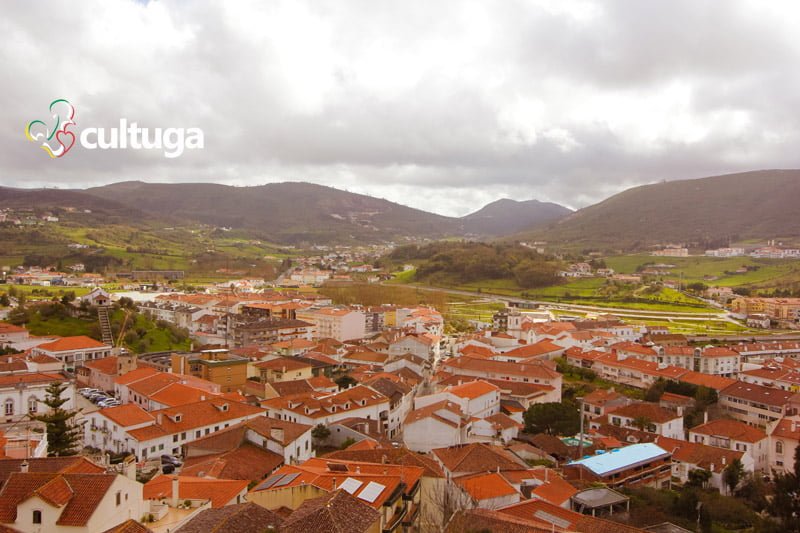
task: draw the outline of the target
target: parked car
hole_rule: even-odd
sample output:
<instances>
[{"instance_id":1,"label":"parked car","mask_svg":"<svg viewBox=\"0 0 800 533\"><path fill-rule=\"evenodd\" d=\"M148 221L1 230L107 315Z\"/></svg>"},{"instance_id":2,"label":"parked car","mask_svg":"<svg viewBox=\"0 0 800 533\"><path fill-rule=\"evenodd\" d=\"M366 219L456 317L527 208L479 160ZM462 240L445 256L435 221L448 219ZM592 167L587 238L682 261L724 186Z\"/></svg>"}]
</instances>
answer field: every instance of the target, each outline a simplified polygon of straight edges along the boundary
<instances>
[{"instance_id":1,"label":"parked car","mask_svg":"<svg viewBox=\"0 0 800 533\"><path fill-rule=\"evenodd\" d=\"M122 403L115 399L109 399L98 402L98 406L102 408L112 407L122 405L120 404Z\"/></svg>"},{"instance_id":2,"label":"parked car","mask_svg":"<svg viewBox=\"0 0 800 533\"><path fill-rule=\"evenodd\" d=\"M171 455L166 454L161 456L161 461L162 465L173 465L174 467L181 466L182 462L176 457Z\"/></svg>"},{"instance_id":3,"label":"parked car","mask_svg":"<svg viewBox=\"0 0 800 533\"><path fill-rule=\"evenodd\" d=\"M162 464L162 470L163 474L170 474L174 473L176 466L170 463L165 463L167 464Z\"/></svg>"},{"instance_id":4,"label":"parked car","mask_svg":"<svg viewBox=\"0 0 800 533\"><path fill-rule=\"evenodd\" d=\"M79 393L86 398L89 398L91 395L96 394L101 394L101 393L98 389L90 388L83 388L79 390Z\"/></svg>"}]
</instances>

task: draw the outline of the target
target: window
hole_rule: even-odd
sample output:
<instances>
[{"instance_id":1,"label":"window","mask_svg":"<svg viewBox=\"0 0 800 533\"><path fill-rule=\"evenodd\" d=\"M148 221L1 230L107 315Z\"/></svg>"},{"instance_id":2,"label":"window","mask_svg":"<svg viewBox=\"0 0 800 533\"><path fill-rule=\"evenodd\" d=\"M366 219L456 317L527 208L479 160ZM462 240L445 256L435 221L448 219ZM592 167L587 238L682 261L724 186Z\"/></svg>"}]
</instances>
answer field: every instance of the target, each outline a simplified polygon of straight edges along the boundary
<instances>
[{"instance_id":1,"label":"window","mask_svg":"<svg viewBox=\"0 0 800 533\"><path fill-rule=\"evenodd\" d=\"M32 414L33 414L37 413L38 407L38 400L35 396L28 399L28 412Z\"/></svg>"},{"instance_id":2,"label":"window","mask_svg":"<svg viewBox=\"0 0 800 533\"><path fill-rule=\"evenodd\" d=\"M164 444L160 444L159 446L159 450L163 450L164 448Z\"/></svg>"},{"instance_id":3,"label":"window","mask_svg":"<svg viewBox=\"0 0 800 533\"><path fill-rule=\"evenodd\" d=\"M41 510L34 510L32 514L32 523L35 524L41 524L42 522L42 514Z\"/></svg>"},{"instance_id":4,"label":"window","mask_svg":"<svg viewBox=\"0 0 800 533\"><path fill-rule=\"evenodd\" d=\"M195 438L200 438L201 434L201 431L199 430L197 430L195 434Z\"/></svg>"},{"instance_id":5,"label":"window","mask_svg":"<svg viewBox=\"0 0 800 533\"><path fill-rule=\"evenodd\" d=\"M14 403L12 399L8 399L5 401L4 412L6 416L12 416L14 413Z\"/></svg>"},{"instance_id":6,"label":"window","mask_svg":"<svg viewBox=\"0 0 800 533\"><path fill-rule=\"evenodd\" d=\"M176 434L174 435L173 436L173 442L177 442L178 440L178 435Z\"/></svg>"},{"instance_id":7,"label":"window","mask_svg":"<svg viewBox=\"0 0 800 533\"><path fill-rule=\"evenodd\" d=\"M782 441L777 441L775 447L775 452L778 454L782 454L783 452L783 445Z\"/></svg>"},{"instance_id":8,"label":"window","mask_svg":"<svg viewBox=\"0 0 800 533\"><path fill-rule=\"evenodd\" d=\"M117 506L121 505L121 492L119 491L117 491L115 497L115 501Z\"/></svg>"}]
</instances>

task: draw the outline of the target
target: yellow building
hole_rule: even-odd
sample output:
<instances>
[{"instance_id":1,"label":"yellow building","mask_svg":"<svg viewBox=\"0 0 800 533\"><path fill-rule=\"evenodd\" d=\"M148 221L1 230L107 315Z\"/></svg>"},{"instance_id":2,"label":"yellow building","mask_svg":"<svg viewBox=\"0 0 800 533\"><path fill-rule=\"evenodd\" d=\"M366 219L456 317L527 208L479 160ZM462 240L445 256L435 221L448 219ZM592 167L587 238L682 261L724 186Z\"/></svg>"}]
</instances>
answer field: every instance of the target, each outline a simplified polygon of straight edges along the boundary
<instances>
[{"instance_id":1,"label":"yellow building","mask_svg":"<svg viewBox=\"0 0 800 533\"><path fill-rule=\"evenodd\" d=\"M233 392L244 388L248 375L248 365L249 361L247 358L231 354L225 349L203 351L199 353L185 354L172 354L171 359L172 372L178 374L186 374L201 378L219 385L222 392Z\"/></svg>"}]
</instances>

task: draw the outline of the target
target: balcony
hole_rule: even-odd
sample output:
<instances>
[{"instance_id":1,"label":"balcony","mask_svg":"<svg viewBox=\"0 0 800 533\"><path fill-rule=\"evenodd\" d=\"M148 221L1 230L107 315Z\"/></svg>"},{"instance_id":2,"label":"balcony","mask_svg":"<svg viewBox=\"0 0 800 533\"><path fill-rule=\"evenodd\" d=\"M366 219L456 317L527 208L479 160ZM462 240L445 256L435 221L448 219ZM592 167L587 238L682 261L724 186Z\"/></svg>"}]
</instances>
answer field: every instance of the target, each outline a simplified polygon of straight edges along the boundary
<instances>
[{"instance_id":1,"label":"balcony","mask_svg":"<svg viewBox=\"0 0 800 533\"><path fill-rule=\"evenodd\" d=\"M408 507L404 506L403 508L399 510L392 516L391 520L386 523L383 528L383 533L390 533L396 530L400 526L403 519L408 513Z\"/></svg>"}]
</instances>

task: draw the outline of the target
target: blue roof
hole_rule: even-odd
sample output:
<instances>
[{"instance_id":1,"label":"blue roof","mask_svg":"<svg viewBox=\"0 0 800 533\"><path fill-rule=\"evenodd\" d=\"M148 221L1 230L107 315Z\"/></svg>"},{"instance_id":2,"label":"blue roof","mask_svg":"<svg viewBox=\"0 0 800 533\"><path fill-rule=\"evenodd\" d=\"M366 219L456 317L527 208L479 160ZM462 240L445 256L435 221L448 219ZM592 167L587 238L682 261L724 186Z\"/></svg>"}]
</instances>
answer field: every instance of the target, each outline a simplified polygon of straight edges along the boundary
<instances>
[{"instance_id":1,"label":"blue roof","mask_svg":"<svg viewBox=\"0 0 800 533\"><path fill-rule=\"evenodd\" d=\"M610 452L570 462L569 465L582 465L598 475L604 475L617 470L623 469L641 462L645 462L655 459L669 453L654 443L641 443L613 450Z\"/></svg>"}]
</instances>

